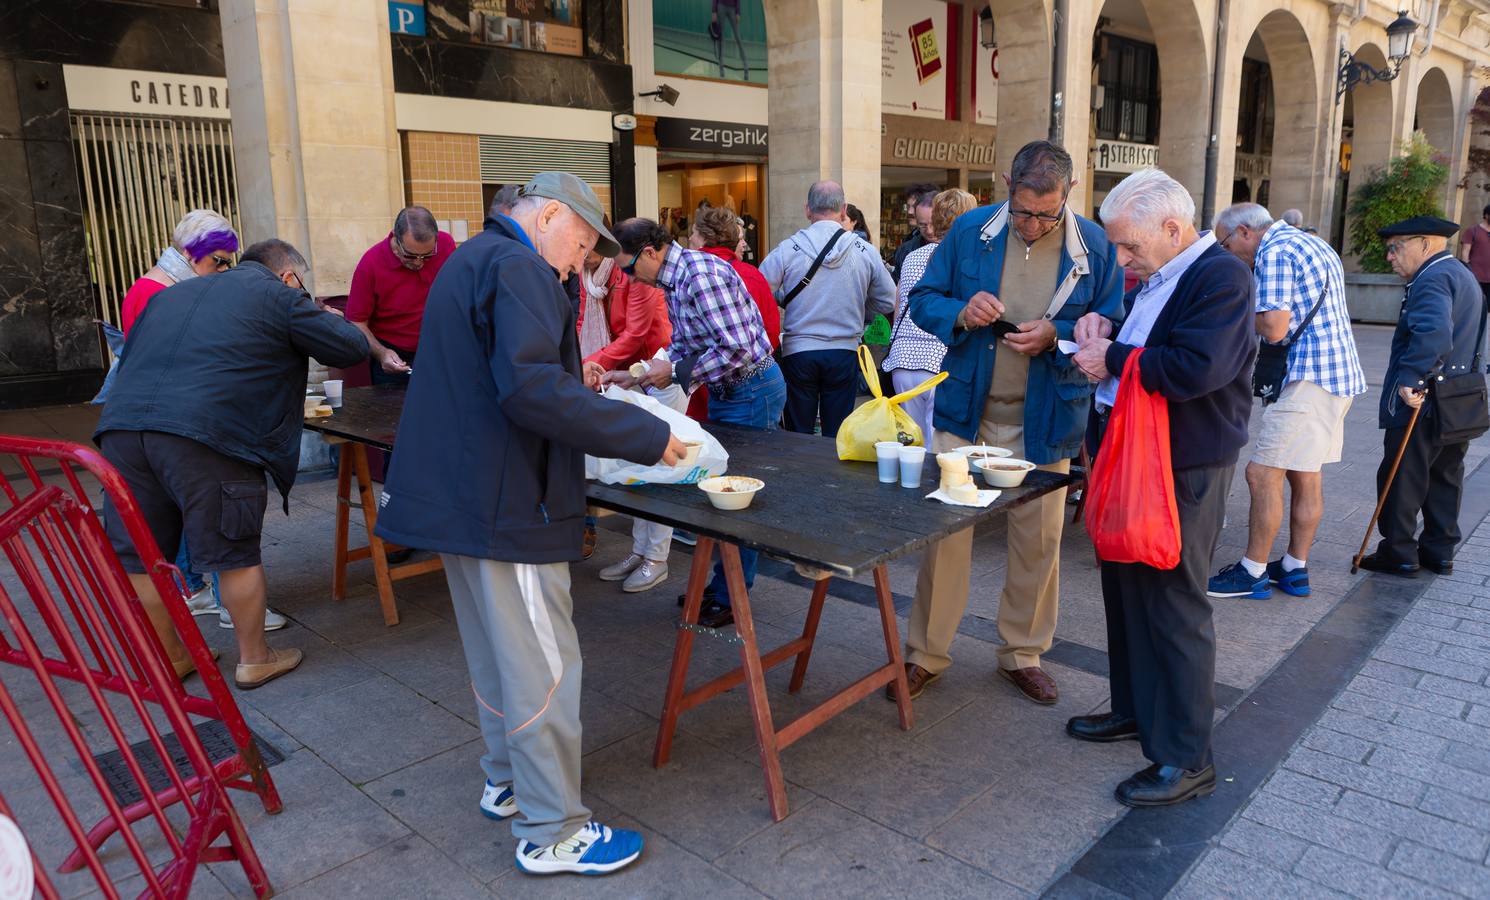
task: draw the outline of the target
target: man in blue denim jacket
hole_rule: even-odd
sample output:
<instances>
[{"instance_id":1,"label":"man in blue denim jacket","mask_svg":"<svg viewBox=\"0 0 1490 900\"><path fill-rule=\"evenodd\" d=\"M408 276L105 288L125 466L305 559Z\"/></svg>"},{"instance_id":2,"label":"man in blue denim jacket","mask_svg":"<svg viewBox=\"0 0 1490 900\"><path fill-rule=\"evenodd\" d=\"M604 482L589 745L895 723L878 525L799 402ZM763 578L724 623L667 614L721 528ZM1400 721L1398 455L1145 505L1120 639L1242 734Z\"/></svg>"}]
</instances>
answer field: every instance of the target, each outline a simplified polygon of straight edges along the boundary
<instances>
[{"instance_id":1,"label":"man in blue denim jacket","mask_svg":"<svg viewBox=\"0 0 1490 900\"><path fill-rule=\"evenodd\" d=\"M971 211L958 218L910 295L908 310L914 323L949 346L943 367L949 376L937 389L931 450L941 453L976 442L1004 447L1049 471L1066 472L1084 434L1092 389L1090 382L1057 347L1057 340L1071 341L1076 320L1090 311L1121 320L1123 273L1100 226L1066 209L1066 199L1074 182L1071 156L1058 145L1036 140L1019 150L1006 177L1011 201ZM1048 705L1058 701L1057 685L1040 667L1040 657L1052 644L1058 609L1059 559L1065 490L1011 511L1008 517L1008 567L999 608L1000 670L1029 700ZM907 639L907 673L914 698L950 664L948 649L967 605L973 536L970 528L928 549L920 571Z\"/></svg>"}]
</instances>

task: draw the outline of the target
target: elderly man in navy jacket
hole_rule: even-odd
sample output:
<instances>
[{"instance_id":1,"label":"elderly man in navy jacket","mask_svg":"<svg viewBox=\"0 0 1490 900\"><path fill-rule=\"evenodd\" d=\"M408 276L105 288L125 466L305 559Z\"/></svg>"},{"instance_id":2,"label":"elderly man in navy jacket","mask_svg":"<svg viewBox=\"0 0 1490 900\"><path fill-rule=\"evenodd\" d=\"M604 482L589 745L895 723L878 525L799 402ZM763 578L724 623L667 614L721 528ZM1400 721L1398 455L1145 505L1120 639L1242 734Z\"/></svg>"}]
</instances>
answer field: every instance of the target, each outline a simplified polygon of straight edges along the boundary
<instances>
[{"instance_id":1,"label":"elderly man in navy jacket","mask_svg":"<svg viewBox=\"0 0 1490 900\"><path fill-rule=\"evenodd\" d=\"M376 530L383 539L441 552L488 753L481 760L488 779L479 806L492 819L513 818L517 867L531 874L612 872L635 861L643 848L640 834L593 823L580 795L580 652L571 614L569 563L580 558L585 509L583 455L617 457L644 464L675 464L686 450L663 420L635 407L602 398L582 378L575 314L562 285L593 249L608 257L619 252L593 190L572 174L542 172L524 187L510 215L496 214L446 262L429 293L420 340L418 372L411 381Z\"/></svg>"},{"instance_id":2,"label":"elderly man in navy jacket","mask_svg":"<svg viewBox=\"0 0 1490 900\"><path fill-rule=\"evenodd\" d=\"M1483 372L1482 350L1485 337L1485 306L1479 284L1467 266L1449 253L1446 241L1459 229L1455 223L1433 216L1418 216L1379 230L1395 272L1408 282L1401 312L1393 337L1388 368L1381 393L1379 423L1384 430L1384 456L1377 475L1378 490L1384 487L1397 451L1407 440L1401 463L1377 522L1382 538L1374 553L1360 560L1362 569L1414 578L1422 565L1439 574L1449 574L1461 536L1458 520L1468 439L1441 440L1437 398L1429 389L1445 378ZM1405 431L1413 409L1424 407L1410 437ZM1423 521L1421 536L1416 532L1419 512Z\"/></svg>"},{"instance_id":3,"label":"elderly man in navy jacket","mask_svg":"<svg viewBox=\"0 0 1490 900\"><path fill-rule=\"evenodd\" d=\"M1211 233L1196 233L1194 200L1185 188L1160 170L1146 169L1126 178L1105 197L1100 214L1121 263L1146 283L1134 295L1128 316L1121 326L1099 315L1087 315L1076 326L1076 364L1099 384L1095 400L1099 421L1116 400L1119 379L1130 354L1142 348L1136 373L1143 388L1168 400L1175 500L1180 521L1181 559L1173 570L1104 561L1101 566L1110 662L1111 713L1073 718L1066 728L1074 738L1100 742L1138 739L1152 765L1119 784L1116 799L1128 806L1161 806L1212 793L1216 784L1211 752L1216 647L1211 604L1206 594L1210 561L1224 519L1226 499L1239 451L1246 443L1251 401L1250 373L1255 355L1252 272L1243 262L1223 249Z\"/></svg>"}]
</instances>

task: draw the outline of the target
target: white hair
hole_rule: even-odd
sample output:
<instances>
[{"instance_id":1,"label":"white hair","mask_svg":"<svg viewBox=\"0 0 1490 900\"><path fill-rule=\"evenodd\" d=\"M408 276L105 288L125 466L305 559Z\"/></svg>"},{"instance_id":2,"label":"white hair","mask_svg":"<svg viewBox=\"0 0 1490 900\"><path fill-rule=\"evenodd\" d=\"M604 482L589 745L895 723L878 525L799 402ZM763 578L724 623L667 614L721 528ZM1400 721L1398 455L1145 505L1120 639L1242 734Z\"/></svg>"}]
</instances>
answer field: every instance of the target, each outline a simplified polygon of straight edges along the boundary
<instances>
[{"instance_id":1,"label":"white hair","mask_svg":"<svg viewBox=\"0 0 1490 900\"><path fill-rule=\"evenodd\" d=\"M230 222L218 213L208 209L195 209L185 214L175 227L172 234L172 242L179 249L183 250L193 259L198 258L213 250L235 251L238 246L238 240Z\"/></svg>"},{"instance_id":2,"label":"white hair","mask_svg":"<svg viewBox=\"0 0 1490 900\"><path fill-rule=\"evenodd\" d=\"M1282 220L1287 224L1295 228L1301 228L1304 222L1303 214L1301 210L1294 208L1290 208L1282 213Z\"/></svg>"},{"instance_id":3,"label":"white hair","mask_svg":"<svg viewBox=\"0 0 1490 900\"><path fill-rule=\"evenodd\" d=\"M1104 224L1124 219L1135 225L1156 228L1169 218L1189 223L1194 223L1196 210L1193 198L1185 187L1162 170L1155 168L1146 168L1132 174L1124 179L1106 195L1099 211Z\"/></svg>"},{"instance_id":4,"label":"white hair","mask_svg":"<svg viewBox=\"0 0 1490 900\"><path fill-rule=\"evenodd\" d=\"M1223 229L1229 232L1239 227L1246 227L1254 231L1264 231L1274 223L1274 219L1265 207L1254 203L1238 203L1223 210L1215 216L1213 229Z\"/></svg>"}]
</instances>

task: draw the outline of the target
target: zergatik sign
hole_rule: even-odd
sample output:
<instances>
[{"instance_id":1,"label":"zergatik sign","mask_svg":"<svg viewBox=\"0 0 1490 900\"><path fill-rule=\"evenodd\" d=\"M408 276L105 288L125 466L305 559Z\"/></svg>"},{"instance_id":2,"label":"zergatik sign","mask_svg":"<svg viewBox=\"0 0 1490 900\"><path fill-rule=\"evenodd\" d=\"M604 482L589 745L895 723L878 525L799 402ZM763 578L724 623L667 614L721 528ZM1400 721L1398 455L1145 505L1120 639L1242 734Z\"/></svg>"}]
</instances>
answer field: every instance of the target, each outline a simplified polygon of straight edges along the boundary
<instances>
[{"instance_id":1,"label":"zergatik sign","mask_svg":"<svg viewBox=\"0 0 1490 900\"><path fill-rule=\"evenodd\" d=\"M668 149L721 152L752 155L766 155L768 148L768 126L666 117L659 117L656 121L657 146Z\"/></svg>"}]
</instances>

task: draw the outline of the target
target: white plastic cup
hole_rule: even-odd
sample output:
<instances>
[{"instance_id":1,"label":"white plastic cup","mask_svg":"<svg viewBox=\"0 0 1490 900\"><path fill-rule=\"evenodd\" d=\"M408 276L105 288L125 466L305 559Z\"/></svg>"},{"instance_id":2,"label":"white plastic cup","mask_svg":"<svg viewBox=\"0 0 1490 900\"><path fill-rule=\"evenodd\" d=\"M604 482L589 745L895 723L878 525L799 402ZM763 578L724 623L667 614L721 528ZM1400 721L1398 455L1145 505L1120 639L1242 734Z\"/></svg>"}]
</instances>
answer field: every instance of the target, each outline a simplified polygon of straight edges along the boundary
<instances>
[{"instance_id":1,"label":"white plastic cup","mask_svg":"<svg viewBox=\"0 0 1490 900\"><path fill-rule=\"evenodd\" d=\"M898 451L899 473L901 486L907 488L918 488L921 484L926 451L925 446L901 446Z\"/></svg>"},{"instance_id":2,"label":"white plastic cup","mask_svg":"<svg viewBox=\"0 0 1490 900\"><path fill-rule=\"evenodd\" d=\"M893 484L899 479L899 464L901 445L896 441L882 441L875 444L878 467L878 479L880 483Z\"/></svg>"},{"instance_id":3,"label":"white plastic cup","mask_svg":"<svg viewBox=\"0 0 1490 900\"><path fill-rule=\"evenodd\" d=\"M341 401L343 394L343 379L325 380L322 385L325 395L328 400Z\"/></svg>"}]
</instances>

